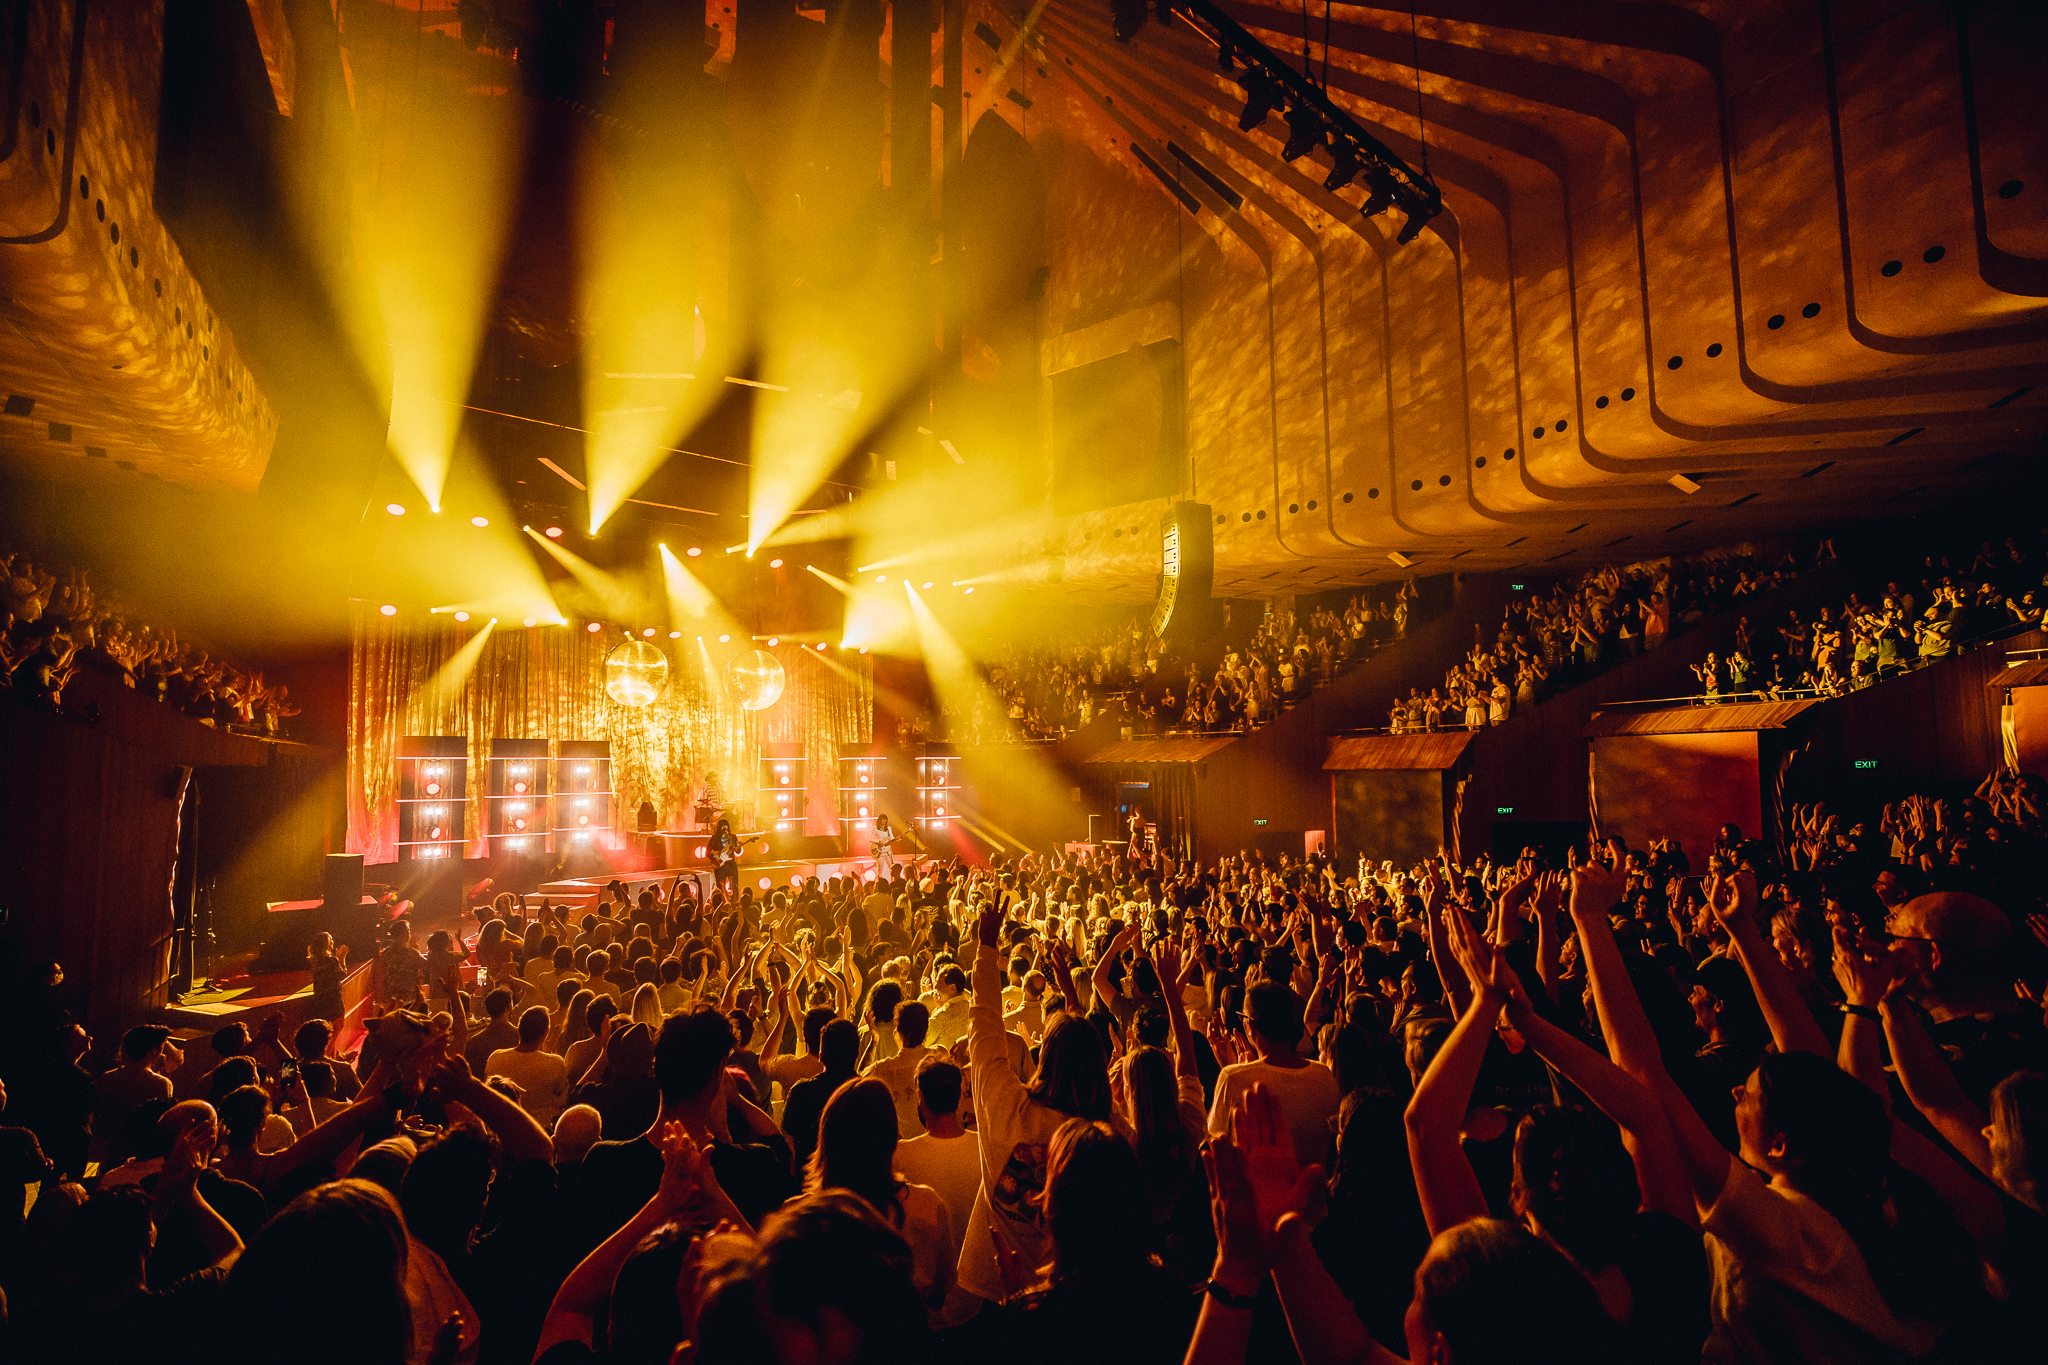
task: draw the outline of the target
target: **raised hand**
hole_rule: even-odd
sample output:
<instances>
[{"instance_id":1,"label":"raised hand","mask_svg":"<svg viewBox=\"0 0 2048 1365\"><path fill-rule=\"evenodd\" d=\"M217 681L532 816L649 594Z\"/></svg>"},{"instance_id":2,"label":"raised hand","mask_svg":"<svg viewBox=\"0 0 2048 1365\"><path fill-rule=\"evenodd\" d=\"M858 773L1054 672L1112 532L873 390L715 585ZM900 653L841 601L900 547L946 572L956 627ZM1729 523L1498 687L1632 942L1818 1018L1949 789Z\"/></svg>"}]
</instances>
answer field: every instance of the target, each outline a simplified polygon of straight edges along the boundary
<instances>
[{"instance_id":1,"label":"raised hand","mask_svg":"<svg viewBox=\"0 0 2048 1365\"><path fill-rule=\"evenodd\" d=\"M1833 930L1834 949L1833 972L1849 1005L1873 1007L1883 1001L1900 982L1899 966L1884 947L1868 950L1838 924Z\"/></svg>"},{"instance_id":2,"label":"raised hand","mask_svg":"<svg viewBox=\"0 0 2048 1365\"><path fill-rule=\"evenodd\" d=\"M1625 880L1621 873L1599 862L1595 861L1575 866L1570 874L1571 890L1570 902L1573 915L1605 915L1623 899Z\"/></svg>"}]
</instances>

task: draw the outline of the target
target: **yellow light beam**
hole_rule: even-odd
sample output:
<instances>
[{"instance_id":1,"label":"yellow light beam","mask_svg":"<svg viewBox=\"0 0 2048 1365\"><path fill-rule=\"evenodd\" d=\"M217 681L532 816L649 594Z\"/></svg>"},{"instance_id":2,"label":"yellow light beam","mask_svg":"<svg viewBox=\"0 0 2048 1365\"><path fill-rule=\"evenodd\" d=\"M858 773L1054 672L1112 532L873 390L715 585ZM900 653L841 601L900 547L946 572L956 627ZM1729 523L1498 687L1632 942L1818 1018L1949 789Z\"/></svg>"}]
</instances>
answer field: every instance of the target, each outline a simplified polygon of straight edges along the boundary
<instances>
[{"instance_id":1,"label":"yellow light beam","mask_svg":"<svg viewBox=\"0 0 2048 1365\"><path fill-rule=\"evenodd\" d=\"M636 620L644 613L640 594L622 580L600 569L527 526L522 528L525 534L567 569L594 597L607 615L616 620Z\"/></svg>"},{"instance_id":2,"label":"yellow light beam","mask_svg":"<svg viewBox=\"0 0 2048 1365\"><path fill-rule=\"evenodd\" d=\"M437 708L454 702L478 663L487 641L497 623L497 617L492 617L479 629L446 661L429 682L425 691Z\"/></svg>"}]
</instances>

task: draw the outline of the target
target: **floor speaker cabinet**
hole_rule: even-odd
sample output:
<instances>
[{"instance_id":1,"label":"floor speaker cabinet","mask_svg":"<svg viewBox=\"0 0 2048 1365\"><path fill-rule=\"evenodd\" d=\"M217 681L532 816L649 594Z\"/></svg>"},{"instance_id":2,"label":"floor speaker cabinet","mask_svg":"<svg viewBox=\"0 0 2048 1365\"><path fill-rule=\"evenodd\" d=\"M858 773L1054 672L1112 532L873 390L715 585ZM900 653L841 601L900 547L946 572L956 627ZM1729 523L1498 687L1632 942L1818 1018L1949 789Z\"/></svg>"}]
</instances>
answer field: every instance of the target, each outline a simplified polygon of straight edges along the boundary
<instances>
[{"instance_id":1,"label":"floor speaker cabinet","mask_svg":"<svg viewBox=\"0 0 2048 1365\"><path fill-rule=\"evenodd\" d=\"M327 909L354 907L360 902L364 884L364 854L326 854L324 862L323 907Z\"/></svg>"}]
</instances>

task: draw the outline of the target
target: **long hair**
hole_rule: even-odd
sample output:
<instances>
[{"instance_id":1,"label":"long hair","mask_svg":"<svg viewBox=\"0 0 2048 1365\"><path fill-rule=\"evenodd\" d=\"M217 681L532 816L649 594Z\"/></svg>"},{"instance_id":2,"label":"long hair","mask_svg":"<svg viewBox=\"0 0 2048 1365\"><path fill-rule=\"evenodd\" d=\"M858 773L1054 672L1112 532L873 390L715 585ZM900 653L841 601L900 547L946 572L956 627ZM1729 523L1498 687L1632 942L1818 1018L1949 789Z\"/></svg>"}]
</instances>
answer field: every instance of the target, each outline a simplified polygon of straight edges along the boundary
<instances>
[{"instance_id":1,"label":"long hair","mask_svg":"<svg viewBox=\"0 0 2048 1365\"><path fill-rule=\"evenodd\" d=\"M1195 1145L1180 1117L1178 1080L1171 1057L1159 1047L1139 1046L1124 1061L1124 1081L1129 1121L1136 1136L1135 1148L1154 1217L1162 1217L1169 1211L1195 1162Z\"/></svg>"},{"instance_id":2,"label":"long hair","mask_svg":"<svg viewBox=\"0 0 2048 1365\"><path fill-rule=\"evenodd\" d=\"M2008 1193L2038 1212L2048 1209L2048 1195L2044 1195L2044 1164L2048 1164L2048 1075L2029 1071L2011 1074L1996 1084L1990 1095L1991 1151L1995 1179Z\"/></svg>"},{"instance_id":3,"label":"long hair","mask_svg":"<svg viewBox=\"0 0 2048 1365\"><path fill-rule=\"evenodd\" d=\"M1041 1042L1038 1074L1026 1089L1031 1100L1072 1117L1100 1121L1110 1117L1111 1098L1107 1072L1107 1056L1100 1033L1084 1019L1063 1012L1048 1027Z\"/></svg>"},{"instance_id":4,"label":"long hair","mask_svg":"<svg viewBox=\"0 0 2048 1365\"><path fill-rule=\"evenodd\" d=\"M810 1159L805 1187L807 1194L837 1187L857 1194L893 1225L900 1227L903 1217L901 1194L904 1183L892 1168L899 1137L894 1099L883 1081L871 1077L844 1082L827 1101L820 1119L817 1145Z\"/></svg>"},{"instance_id":5,"label":"long hair","mask_svg":"<svg viewBox=\"0 0 2048 1365\"><path fill-rule=\"evenodd\" d=\"M1047 1154L1044 1218L1053 1244L1053 1283L1079 1278L1094 1282L1124 1276L1154 1263L1147 1248L1151 1224L1145 1201L1143 1176L1134 1150L1105 1122L1070 1119L1056 1131Z\"/></svg>"},{"instance_id":6,"label":"long hair","mask_svg":"<svg viewBox=\"0 0 2048 1365\"><path fill-rule=\"evenodd\" d=\"M303 1361L318 1365L404 1365L413 1329L406 1291L407 1237L396 1203L386 1190L365 1180L351 1179L322 1185L294 1199L257 1233L231 1272L225 1286L226 1304L216 1320L223 1357L256 1365ZM327 1312L337 1302L349 1306L343 1314ZM320 1330L308 1332L306 1326L317 1319Z\"/></svg>"}]
</instances>

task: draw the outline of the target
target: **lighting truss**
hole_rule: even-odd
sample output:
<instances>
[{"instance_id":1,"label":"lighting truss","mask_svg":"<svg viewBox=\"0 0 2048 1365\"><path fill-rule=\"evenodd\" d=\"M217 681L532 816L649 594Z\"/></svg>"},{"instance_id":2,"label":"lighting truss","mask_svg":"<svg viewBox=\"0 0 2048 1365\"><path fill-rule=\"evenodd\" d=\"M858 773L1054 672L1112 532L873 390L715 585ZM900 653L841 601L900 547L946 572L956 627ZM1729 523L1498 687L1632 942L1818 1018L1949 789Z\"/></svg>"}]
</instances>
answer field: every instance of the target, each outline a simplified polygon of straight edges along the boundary
<instances>
[{"instance_id":1,"label":"lighting truss","mask_svg":"<svg viewBox=\"0 0 2048 1365\"><path fill-rule=\"evenodd\" d=\"M1442 193L1432 177L1416 170L1329 99L1324 90L1257 39L1211 0L1153 0L1153 10L1162 23L1183 22L1217 49L1220 69L1246 88L1248 126L1257 127L1271 110L1284 109L1290 128L1290 161L1313 147L1309 128L1319 120L1336 166L1324 186L1334 192L1362 175L1369 191L1360 209L1368 218L1393 207L1402 210L1408 219L1396 238L1402 245L1412 241L1425 223L1443 211ZM1118 41L1127 42L1142 28L1147 11L1142 0L1112 0L1113 32Z\"/></svg>"}]
</instances>

